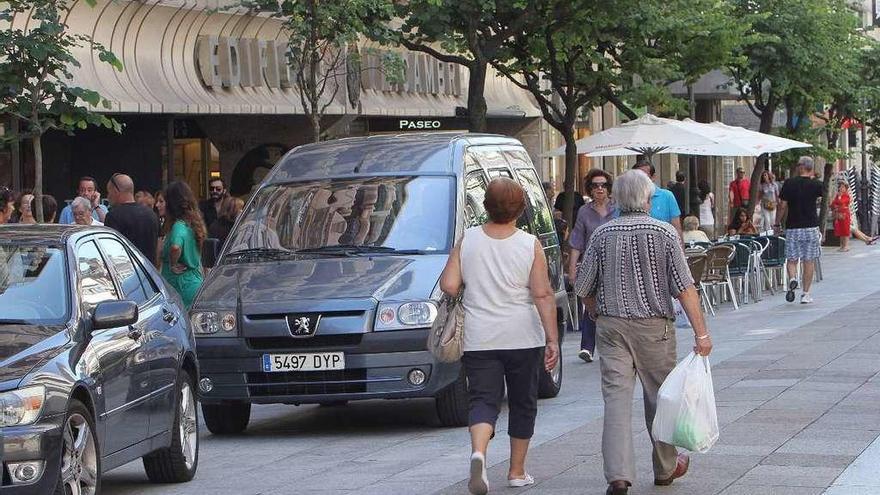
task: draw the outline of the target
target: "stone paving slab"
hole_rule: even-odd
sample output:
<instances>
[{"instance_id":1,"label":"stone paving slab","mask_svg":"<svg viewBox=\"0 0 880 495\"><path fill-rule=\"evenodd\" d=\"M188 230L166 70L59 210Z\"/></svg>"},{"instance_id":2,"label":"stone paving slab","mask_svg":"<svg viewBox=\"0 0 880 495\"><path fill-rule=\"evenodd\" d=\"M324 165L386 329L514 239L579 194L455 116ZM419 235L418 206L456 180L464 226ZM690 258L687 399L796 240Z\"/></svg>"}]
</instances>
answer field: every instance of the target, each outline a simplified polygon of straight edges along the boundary
<instances>
[{"instance_id":1,"label":"stone paving slab","mask_svg":"<svg viewBox=\"0 0 880 495\"><path fill-rule=\"evenodd\" d=\"M638 477L630 494L775 495L830 493L834 495L880 494L880 469L880 458L867 457L880 433L877 405L880 401L880 334L876 310L880 303L875 274L880 273L880 257L867 248L855 246L849 256L832 254L825 259L826 280L814 286L815 305L786 304L779 293L735 312L728 306L709 319L715 345L712 359L722 440L707 454L692 456L692 472L669 488L653 487L648 436L643 423L640 391L636 389L633 422ZM278 406L255 406L251 427L243 436L217 437L203 432L199 472L192 482L179 485L150 485L138 461L113 471L104 478L104 495L273 495L302 494L317 495L465 493L469 439L465 428L439 428L431 400L423 401L366 401L333 408ZM528 465L539 484L527 490L506 488L507 457L506 410L499 419L497 437L488 454L493 494L602 494L605 488L601 459L602 407L597 364L585 365L576 359L577 336L569 333L563 347L565 385L559 398L539 401L539 420ZM679 330L679 356L688 353L689 330Z\"/></svg>"}]
</instances>

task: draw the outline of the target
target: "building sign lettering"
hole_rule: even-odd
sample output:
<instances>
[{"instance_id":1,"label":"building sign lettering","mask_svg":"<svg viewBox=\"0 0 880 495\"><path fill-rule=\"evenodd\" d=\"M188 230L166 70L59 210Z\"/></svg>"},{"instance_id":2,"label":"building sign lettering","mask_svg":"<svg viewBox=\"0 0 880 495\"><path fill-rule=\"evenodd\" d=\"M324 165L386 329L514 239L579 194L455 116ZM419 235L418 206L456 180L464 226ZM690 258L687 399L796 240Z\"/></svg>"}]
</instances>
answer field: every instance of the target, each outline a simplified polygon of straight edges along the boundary
<instances>
[{"instance_id":1,"label":"building sign lettering","mask_svg":"<svg viewBox=\"0 0 880 495\"><path fill-rule=\"evenodd\" d=\"M441 129L441 121L437 120L419 120L399 119L399 129L404 130L413 130L436 129Z\"/></svg>"},{"instance_id":2,"label":"building sign lettering","mask_svg":"<svg viewBox=\"0 0 880 495\"><path fill-rule=\"evenodd\" d=\"M198 36L195 53L197 69L204 85L209 89L254 88L287 89L294 86L295 76L287 58L287 44L282 40L266 40L210 35ZM462 95L461 69L458 64L440 62L427 54L415 52L405 52L399 55L403 58L405 72L402 81L393 83L389 81L383 69L383 61L389 53L378 50L365 50L360 56L360 87L364 89L387 92L433 95L458 96ZM358 78L347 78L353 81Z\"/></svg>"}]
</instances>

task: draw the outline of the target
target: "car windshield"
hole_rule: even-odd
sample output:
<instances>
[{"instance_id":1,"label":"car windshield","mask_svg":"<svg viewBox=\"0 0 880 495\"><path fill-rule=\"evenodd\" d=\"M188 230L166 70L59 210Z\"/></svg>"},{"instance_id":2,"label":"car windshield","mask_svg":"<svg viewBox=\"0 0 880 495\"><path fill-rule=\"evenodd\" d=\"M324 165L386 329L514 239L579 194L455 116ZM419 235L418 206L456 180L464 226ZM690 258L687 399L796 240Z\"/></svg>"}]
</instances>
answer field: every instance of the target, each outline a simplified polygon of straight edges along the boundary
<instances>
[{"instance_id":1,"label":"car windshield","mask_svg":"<svg viewBox=\"0 0 880 495\"><path fill-rule=\"evenodd\" d=\"M227 242L229 255L246 254L276 259L286 253L319 254L332 255L340 252L349 255L404 252L443 252L449 250L454 195L453 178L440 176L423 177L401 176L327 180L271 185L260 190Z\"/></svg>"},{"instance_id":2,"label":"car windshield","mask_svg":"<svg viewBox=\"0 0 880 495\"><path fill-rule=\"evenodd\" d=\"M63 251L59 248L35 245L0 244L0 324L22 324L45 325L61 324L67 321L69 304Z\"/></svg>"}]
</instances>

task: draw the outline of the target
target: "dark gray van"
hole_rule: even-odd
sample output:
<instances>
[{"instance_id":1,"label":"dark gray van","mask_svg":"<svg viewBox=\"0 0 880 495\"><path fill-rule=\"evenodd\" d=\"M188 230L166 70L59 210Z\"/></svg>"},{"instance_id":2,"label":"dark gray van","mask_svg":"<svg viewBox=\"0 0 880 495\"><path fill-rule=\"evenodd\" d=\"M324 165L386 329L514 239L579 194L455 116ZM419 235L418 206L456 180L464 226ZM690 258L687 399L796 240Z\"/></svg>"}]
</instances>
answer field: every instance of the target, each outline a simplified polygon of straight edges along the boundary
<instances>
[{"instance_id":1,"label":"dark gray van","mask_svg":"<svg viewBox=\"0 0 880 495\"><path fill-rule=\"evenodd\" d=\"M561 335L572 314L565 291L559 242L542 186L527 153L518 141L502 136L438 133L430 134L352 138L302 146L287 153L272 169L246 206L193 305L191 315L201 370L200 388L204 419L210 431L217 434L241 432L248 426L251 403L336 404L351 400L435 397L438 416L443 425L464 425L467 421L466 383L459 365L436 363L426 348L427 332L437 314L438 281L451 247L466 227L483 223L487 218L482 202L488 182L499 175L514 178L527 190L528 204L519 226L537 236L545 247L552 282L555 287ZM541 378L540 396L551 398L560 392L562 359L556 369Z\"/></svg>"}]
</instances>

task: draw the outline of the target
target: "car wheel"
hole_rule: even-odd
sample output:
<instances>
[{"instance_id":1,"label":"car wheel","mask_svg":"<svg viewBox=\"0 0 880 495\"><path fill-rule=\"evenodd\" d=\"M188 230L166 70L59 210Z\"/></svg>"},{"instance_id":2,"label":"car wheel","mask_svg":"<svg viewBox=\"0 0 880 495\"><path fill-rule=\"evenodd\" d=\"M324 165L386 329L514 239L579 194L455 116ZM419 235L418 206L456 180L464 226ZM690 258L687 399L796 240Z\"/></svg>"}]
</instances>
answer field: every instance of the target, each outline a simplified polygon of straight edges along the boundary
<instances>
[{"instance_id":1,"label":"car wheel","mask_svg":"<svg viewBox=\"0 0 880 495\"><path fill-rule=\"evenodd\" d=\"M459 377L454 383L439 393L435 398L435 405L438 417L442 426L452 427L467 426L468 422L468 399L467 380L462 366Z\"/></svg>"},{"instance_id":2,"label":"car wheel","mask_svg":"<svg viewBox=\"0 0 880 495\"><path fill-rule=\"evenodd\" d=\"M143 457L143 463L148 479L154 483L177 483L190 481L194 476L197 470L199 449L197 404L193 387L193 380L186 371L181 371L178 390L174 423L172 427L172 440L170 446Z\"/></svg>"},{"instance_id":3,"label":"car wheel","mask_svg":"<svg viewBox=\"0 0 880 495\"><path fill-rule=\"evenodd\" d=\"M95 432L94 421L88 409L78 400L72 398L62 432L62 456L58 482L55 491L55 495L66 495L70 494L93 495L100 492L100 457Z\"/></svg>"},{"instance_id":4,"label":"car wheel","mask_svg":"<svg viewBox=\"0 0 880 495\"><path fill-rule=\"evenodd\" d=\"M228 402L219 404L202 404L203 417L208 430L217 435L242 433L246 428L249 422L251 407L250 403L238 402Z\"/></svg>"}]
</instances>

